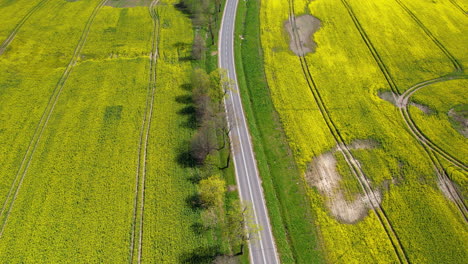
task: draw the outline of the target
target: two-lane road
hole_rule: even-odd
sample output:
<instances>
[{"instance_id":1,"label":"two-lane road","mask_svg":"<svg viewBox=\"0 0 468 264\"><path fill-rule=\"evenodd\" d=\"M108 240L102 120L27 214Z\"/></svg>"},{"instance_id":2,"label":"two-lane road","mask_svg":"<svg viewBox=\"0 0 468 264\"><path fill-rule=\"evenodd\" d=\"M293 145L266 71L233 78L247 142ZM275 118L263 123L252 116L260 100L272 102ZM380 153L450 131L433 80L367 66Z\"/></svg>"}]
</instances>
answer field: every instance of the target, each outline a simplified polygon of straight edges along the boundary
<instances>
[{"instance_id":1,"label":"two-lane road","mask_svg":"<svg viewBox=\"0 0 468 264\"><path fill-rule=\"evenodd\" d=\"M219 67L227 70L228 77L233 81L232 91L230 91L225 99L226 110L229 124L231 128L230 136L233 147L233 158L239 191L241 200L252 204L253 216L256 224L262 227L259 236L259 240L249 243L250 259L252 264L274 264L279 263L278 257L272 233L265 201L251 141L246 120L243 109L237 82L234 58L234 29L238 0L227 0L224 12L220 31L218 47L219 61Z\"/></svg>"}]
</instances>

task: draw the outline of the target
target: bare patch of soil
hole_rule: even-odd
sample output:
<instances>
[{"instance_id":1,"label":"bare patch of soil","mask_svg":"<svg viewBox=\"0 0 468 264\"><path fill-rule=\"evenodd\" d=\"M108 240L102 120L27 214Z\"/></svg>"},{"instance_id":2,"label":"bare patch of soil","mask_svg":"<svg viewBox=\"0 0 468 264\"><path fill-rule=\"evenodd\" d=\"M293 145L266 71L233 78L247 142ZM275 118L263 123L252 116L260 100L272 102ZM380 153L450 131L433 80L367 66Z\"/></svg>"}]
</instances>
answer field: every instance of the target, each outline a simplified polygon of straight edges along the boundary
<instances>
[{"instance_id":1,"label":"bare patch of soil","mask_svg":"<svg viewBox=\"0 0 468 264\"><path fill-rule=\"evenodd\" d=\"M388 91L383 92L379 91L378 93L378 97L385 101L389 102L397 107L398 97L400 97L392 92Z\"/></svg>"},{"instance_id":2,"label":"bare patch of soil","mask_svg":"<svg viewBox=\"0 0 468 264\"><path fill-rule=\"evenodd\" d=\"M148 6L151 4L152 0L109 0L104 4L107 6L122 8L131 7L144 6Z\"/></svg>"},{"instance_id":3,"label":"bare patch of soil","mask_svg":"<svg viewBox=\"0 0 468 264\"><path fill-rule=\"evenodd\" d=\"M448 186L449 185L453 186L453 183L451 182L447 179L443 179L440 177L439 176L437 183L437 184L439 188L442 192L446 198L453 202L455 202L455 200L453 198L452 194L449 189Z\"/></svg>"},{"instance_id":4,"label":"bare patch of soil","mask_svg":"<svg viewBox=\"0 0 468 264\"><path fill-rule=\"evenodd\" d=\"M429 107L425 105L420 104L412 102L411 101L410 105L417 107L417 108L426 114L429 115L433 113L433 110Z\"/></svg>"},{"instance_id":5,"label":"bare patch of soil","mask_svg":"<svg viewBox=\"0 0 468 264\"><path fill-rule=\"evenodd\" d=\"M370 149L375 148L379 146L379 143L376 141L372 139L366 139L364 140L355 140L349 144L347 145L349 149Z\"/></svg>"},{"instance_id":6,"label":"bare patch of soil","mask_svg":"<svg viewBox=\"0 0 468 264\"><path fill-rule=\"evenodd\" d=\"M455 123L455 127L457 131L458 131L464 136L468 138L468 111L464 111L458 112L454 109L453 108L449 110L448 115L453 122Z\"/></svg>"},{"instance_id":7,"label":"bare patch of soil","mask_svg":"<svg viewBox=\"0 0 468 264\"><path fill-rule=\"evenodd\" d=\"M403 107L402 103L399 96L389 91L382 92L378 91L378 97L388 102L389 102L395 106L399 107ZM433 113L433 110L429 107L425 105L412 102L409 103L409 104L416 107L423 112L428 115Z\"/></svg>"},{"instance_id":8,"label":"bare patch of soil","mask_svg":"<svg viewBox=\"0 0 468 264\"><path fill-rule=\"evenodd\" d=\"M314 33L318 31L321 25L320 20L311 15L303 15L295 18L295 25L291 25L291 20L286 21L284 25L286 29L290 36L290 40L289 47L295 54L299 56L303 56L308 53L314 53L317 45L313 38Z\"/></svg>"},{"instance_id":9,"label":"bare patch of soil","mask_svg":"<svg viewBox=\"0 0 468 264\"><path fill-rule=\"evenodd\" d=\"M333 154L338 149L335 148L330 151L318 156L314 158L305 174L306 180L310 185L316 187L321 194L327 198L326 203L332 215L338 220L344 223L353 224L364 218L372 207L371 203L367 196L363 194L360 194L354 197L353 201L346 199L340 183L341 181L341 177L337 170L336 165L337 162ZM375 147L378 143L372 140L357 140L348 146L349 148L358 149L365 149ZM381 195L379 191L374 191L374 194L378 203L381 203Z\"/></svg>"}]
</instances>

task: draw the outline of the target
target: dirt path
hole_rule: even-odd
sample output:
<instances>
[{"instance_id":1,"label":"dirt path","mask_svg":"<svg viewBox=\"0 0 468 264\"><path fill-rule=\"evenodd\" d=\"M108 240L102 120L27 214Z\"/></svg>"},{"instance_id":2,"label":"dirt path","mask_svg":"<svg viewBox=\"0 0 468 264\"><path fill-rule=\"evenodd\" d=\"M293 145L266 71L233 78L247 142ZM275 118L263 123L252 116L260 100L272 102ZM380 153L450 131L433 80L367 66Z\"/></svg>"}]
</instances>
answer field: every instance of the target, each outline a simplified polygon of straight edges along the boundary
<instances>
[{"instance_id":1,"label":"dirt path","mask_svg":"<svg viewBox=\"0 0 468 264\"><path fill-rule=\"evenodd\" d=\"M6 50L6 49L13 40L20 29L24 24L30 17L30 16L43 6L45 3L49 1L50 0L42 0L27 13L20 21L15 27L10 34L4 41L0 46L0 57Z\"/></svg>"},{"instance_id":2,"label":"dirt path","mask_svg":"<svg viewBox=\"0 0 468 264\"><path fill-rule=\"evenodd\" d=\"M20 166L16 174L7 196L3 204L0 214L0 240L2 236L8 221L9 216L13 207L18 194L20 190L28 169L32 160L38 144L40 142L41 138L56 105L67 80L75 65L80 55L87 38L91 26L98 12L107 0L102 0L94 9L88 20L78 43L74 51L72 58L60 79L52 94L40 120L36 128Z\"/></svg>"},{"instance_id":3,"label":"dirt path","mask_svg":"<svg viewBox=\"0 0 468 264\"><path fill-rule=\"evenodd\" d=\"M152 48L150 58L150 79L148 89L146 104L146 109L141 128L141 130L138 151L138 161L135 178L136 182L134 204L132 229L131 234L130 252L129 257L130 263L141 263L142 256L143 236L144 213L145 195L146 170L148 146L152 117L156 87L156 69L158 56L159 22L155 8L159 1L160 0L153 0L149 7L150 15L152 19L153 25Z\"/></svg>"}]
</instances>

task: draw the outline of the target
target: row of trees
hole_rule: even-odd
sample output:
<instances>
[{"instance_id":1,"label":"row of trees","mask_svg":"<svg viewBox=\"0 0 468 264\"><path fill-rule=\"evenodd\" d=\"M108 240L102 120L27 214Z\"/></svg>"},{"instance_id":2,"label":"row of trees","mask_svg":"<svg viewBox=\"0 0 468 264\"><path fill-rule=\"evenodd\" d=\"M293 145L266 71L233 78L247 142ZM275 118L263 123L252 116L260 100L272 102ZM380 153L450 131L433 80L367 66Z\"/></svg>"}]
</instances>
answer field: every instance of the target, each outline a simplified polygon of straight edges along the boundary
<instances>
[{"instance_id":1,"label":"row of trees","mask_svg":"<svg viewBox=\"0 0 468 264\"><path fill-rule=\"evenodd\" d=\"M240 255L244 253L244 248L248 240L257 239L260 227L256 225L252 216L251 206L242 203L237 199L231 201L227 206L224 204L226 191L226 183L220 176L216 175L207 178L200 181L199 186L199 195L201 206L203 207L202 218L203 224L205 229L215 229L222 230L222 234L225 240L229 242L231 255ZM228 208L226 213L224 208Z\"/></svg>"},{"instance_id":2,"label":"row of trees","mask_svg":"<svg viewBox=\"0 0 468 264\"><path fill-rule=\"evenodd\" d=\"M192 157L197 164L203 166L210 166L214 165L209 157L211 155L219 156L218 152L226 149L229 150L231 143L229 139L230 128L228 125L224 108L224 98L231 86L231 82L227 77L226 72L221 70L216 70L209 74L203 69L198 68L193 70L191 79L192 91L192 99L195 109L195 117L197 121L198 127L197 131L192 139L190 152ZM227 159L222 168L229 168L230 158L229 153Z\"/></svg>"},{"instance_id":3,"label":"row of trees","mask_svg":"<svg viewBox=\"0 0 468 264\"><path fill-rule=\"evenodd\" d=\"M208 33L211 45L215 45L215 32L219 25L218 16L221 11L222 0L181 0L178 5L178 6L191 16L193 24L196 30L196 34L194 40L192 51L192 57L196 60L200 60L203 56L206 51L206 35Z\"/></svg>"},{"instance_id":4,"label":"row of trees","mask_svg":"<svg viewBox=\"0 0 468 264\"><path fill-rule=\"evenodd\" d=\"M227 199L226 181L221 177L222 170L230 166L231 154L230 128L227 121L224 100L232 84L225 70L218 69L209 73L201 68L194 68L191 75L192 99L197 127L190 144L190 155L197 166L198 197L195 201L202 210L201 215L204 230L215 230L214 234L222 234L223 240L228 242L230 255L242 255L247 241L256 238L259 227L254 224L250 206L243 204L237 199ZM207 47L215 44L216 34L219 24L218 19L223 0L180 0L178 7L191 16L195 32L194 40L192 48L192 57L195 65L205 65L205 55L207 51Z\"/></svg>"}]
</instances>

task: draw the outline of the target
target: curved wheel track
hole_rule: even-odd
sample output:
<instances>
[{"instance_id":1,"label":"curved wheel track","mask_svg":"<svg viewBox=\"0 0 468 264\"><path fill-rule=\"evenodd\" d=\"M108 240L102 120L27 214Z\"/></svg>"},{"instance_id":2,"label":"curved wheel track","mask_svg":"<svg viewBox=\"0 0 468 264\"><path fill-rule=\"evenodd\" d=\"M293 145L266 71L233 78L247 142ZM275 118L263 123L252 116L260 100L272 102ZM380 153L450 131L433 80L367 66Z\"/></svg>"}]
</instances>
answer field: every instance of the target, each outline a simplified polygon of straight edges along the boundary
<instances>
[{"instance_id":1,"label":"curved wheel track","mask_svg":"<svg viewBox=\"0 0 468 264\"><path fill-rule=\"evenodd\" d=\"M5 51L8 46L13 40L20 29L33 13L34 13L39 9L47 2L50 0L42 0L29 11L20 21L15 27L9 35L3 42L0 46L0 57Z\"/></svg>"},{"instance_id":2,"label":"curved wheel track","mask_svg":"<svg viewBox=\"0 0 468 264\"><path fill-rule=\"evenodd\" d=\"M53 91L48 103L36 128L20 166L15 176L1 210L0 215L0 238L2 237L4 230L18 194L20 190L30 164L40 140L56 105L67 80L75 65L80 55L87 38L90 28L98 12L107 0L103 0L95 7L86 24L79 41L74 51L72 58Z\"/></svg>"},{"instance_id":3,"label":"curved wheel track","mask_svg":"<svg viewBox=\"0 0 468 264\"><path fill-rule=\"evenodd\" d=\"M135 192L133 216L131 235L130 246L129 262L132 263L136 262L141 264L142 255L143 235L144 213L145 193L146 171L148 146L152 117L154 100L156 89L156 71L158 52L159 20L155 8L159 0L153 0L150 5L149 10L153 25L152 48L150 58L150 72L149 70L150 79L148 87L146 105L146 109L141 128L141 130L138 151L138 160L135 178Z\"/></svg>"},{"instance_id":4,"label":"curved wheel track","mask_svg":"<svg viewBox=\"0 0 468 264\"><path fill-rule=\"evenodd\" d=\"M457 206L466 220L466 207L462 197L449 179L437 157L431 155L439 154L451 164L465 171L467 168L465 164L445 151L427 138L416 125L414 121L411 117L407 109L408 100L411 95L418 90L431 84L449 80L467 78L461 74L463 68L456 58L442 45L422 23L418 24L439 47L449 59L455 67L455 75L449 76L445 76L431 80L424 81L411 87L400 96L399 91L386 67L381 66L383 63L378 55L364 30L347 0L341 0L343 4L346 8L361 36L373 55L373 56L386 79L393 93L401 113L410 132L418 141L423 147L430 158L432 165L435 169L439 178L443 179L444 185L450 185L448 189L453 201L457 204ZM420 21L413 15L413 19L417 22ZM411 12L408 8L407 12Z\"/></svg>"},{"instance_id":5,"label":"curved wheel track","mask_svg":"<svg viewBox=\"0 0 468 264\"><path fill-rule=\"evenodd\" d=\"M468 76L462 75L454 76L442 77L427 81L425 81L415 85L406 91L398 100L398 105L402 116L410 132L420 143L429 157L436 172L439 182L456 205L466 222L468 222L468 210L463 198L454 185L448 174L437 156L437 154L453 165L466 173L467 171L467 167L464 163L443 150L426 137L417 126L411 116L408 107L411 96L419 90L432 84L454 80L467 79Z\"/></svg>"}]
</instances>

